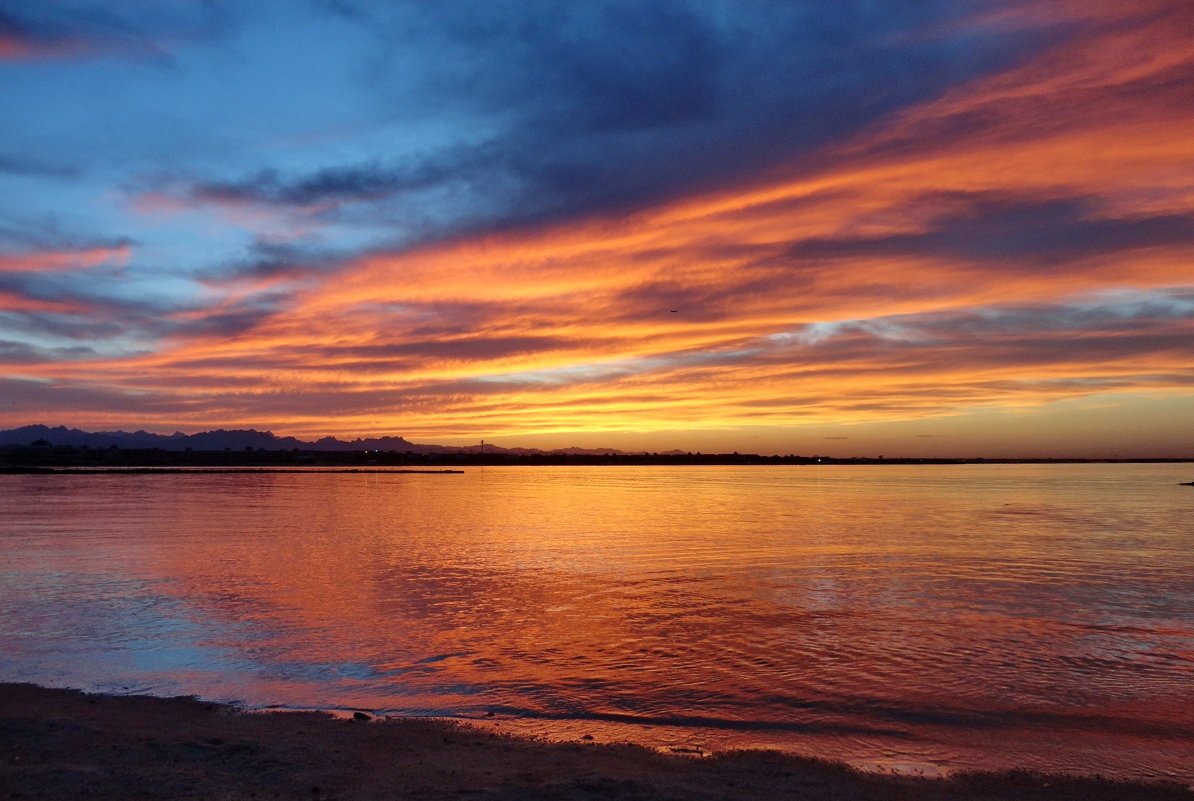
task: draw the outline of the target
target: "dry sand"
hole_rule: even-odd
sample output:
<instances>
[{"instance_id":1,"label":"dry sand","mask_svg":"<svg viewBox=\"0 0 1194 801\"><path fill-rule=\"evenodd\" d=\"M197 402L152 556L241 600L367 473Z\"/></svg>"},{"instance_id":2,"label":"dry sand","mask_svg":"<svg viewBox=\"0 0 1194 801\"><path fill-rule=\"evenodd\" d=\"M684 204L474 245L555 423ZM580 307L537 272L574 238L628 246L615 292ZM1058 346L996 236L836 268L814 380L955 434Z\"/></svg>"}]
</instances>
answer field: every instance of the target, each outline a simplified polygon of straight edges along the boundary
<instances>
[{"instance_id":1,"label":"dry sand","mask_svg":"<svg viewBox=\"0 0 1194 801\"><path fill-rule=\"evenodd\" d=\"M114 697L10 684L0 686L0 798L29 799L540 799L671 799L694 801L705 799L881 799L885 800L1028 799L1194 801L1194 791L1174 785L1146 785L1023 774L971 775L942 780L862 774L832 763L761 752L739 752L701 758L670 756L631 746L590 743L554 744L523 740L431 720L346 720L315 713L250 714L189 698Z\"/></svg>"}]
</instances>

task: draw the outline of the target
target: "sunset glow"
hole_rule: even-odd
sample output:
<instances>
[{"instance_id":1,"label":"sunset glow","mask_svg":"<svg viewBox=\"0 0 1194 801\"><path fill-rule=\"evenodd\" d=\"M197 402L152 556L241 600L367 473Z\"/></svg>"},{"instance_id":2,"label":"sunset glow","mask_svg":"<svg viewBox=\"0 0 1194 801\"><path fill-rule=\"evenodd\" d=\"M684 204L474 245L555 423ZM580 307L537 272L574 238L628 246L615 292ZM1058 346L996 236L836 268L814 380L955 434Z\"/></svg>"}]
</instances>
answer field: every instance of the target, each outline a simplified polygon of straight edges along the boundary
<instances>
[{"instance_id":1,"label":"sunset glow","mask_svg":"<svg viewBox=\"0 0 1194 801\"><path fill-rule=\"evenodd\" d=\"M980 2L930 5L914 15L809 5L608 4L575 13L533 3L484 13L473 25L464 6L254 5L99 17L88 3L19 7L0 15L0 96L8 118L0 140L0 428L35 423L164 431L254 427L302 437L398 434L420 441L856 455L1194 455L1194 8L1187 2L1114 4Z\"/></svg>"}]
</instances>

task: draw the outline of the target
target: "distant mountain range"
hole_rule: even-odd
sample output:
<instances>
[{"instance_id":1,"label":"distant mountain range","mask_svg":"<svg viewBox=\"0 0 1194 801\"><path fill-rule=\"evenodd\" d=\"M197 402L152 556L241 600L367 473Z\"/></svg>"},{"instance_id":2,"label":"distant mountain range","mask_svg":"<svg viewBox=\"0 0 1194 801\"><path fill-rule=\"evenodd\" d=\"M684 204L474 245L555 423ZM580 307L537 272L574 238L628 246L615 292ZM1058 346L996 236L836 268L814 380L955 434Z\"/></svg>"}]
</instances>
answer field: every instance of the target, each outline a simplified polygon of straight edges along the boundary
<instances>
[{"instance_id":1,"label":"distant mountain range","mask_svg":"<svg viewBox=\"0 0 1194 801\"><path fill-rule=\"evenodd\" d=\"M116 431L90 432L63 426L50 427L38 424L0 431L0 446L15 445L69 446L83 448L160 449L170 451L256 450L275 451L395 451L400 453L433 454L462 454L480 452L481 445L447 446L413 443L402 437L387 436L346 441L331 437L326 437L310 442L291 437L280 437L268 431L222 429L192 434L177 432L167 435L138 430L134 432ZM550 450L527 448L507 448L486 444L484 452L518 455L631 455L627 452L609 448L586 449L574 447Z\"/></svg>"}]
</instances>

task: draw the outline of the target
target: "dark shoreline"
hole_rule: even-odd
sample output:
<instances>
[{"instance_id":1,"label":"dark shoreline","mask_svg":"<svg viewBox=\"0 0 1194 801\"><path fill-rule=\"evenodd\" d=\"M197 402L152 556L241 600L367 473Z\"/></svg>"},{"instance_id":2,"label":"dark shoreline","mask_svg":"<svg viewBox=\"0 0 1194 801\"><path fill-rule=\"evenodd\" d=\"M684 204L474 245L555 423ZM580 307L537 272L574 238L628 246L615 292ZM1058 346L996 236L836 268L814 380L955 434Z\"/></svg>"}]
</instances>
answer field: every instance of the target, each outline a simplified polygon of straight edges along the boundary
<instances>
[{"instance_id":1,"label":"dark shoreline","mask_svg":"<svg viewBox=\"0 0 1194 801\"><path fill-rule=\"evenodd\" d=\"M941 779L861 773L838 763L759 751L732 752L699 758L664 755L638 746L584 742L552 743L510 737L488 730L428 719L345 720L318 713L254 714L188 697L106 696L20 684L0 684L0 797L50 799L352 799L381 798L534 800L538 801L772 799L903 801L977 799L984 801L1113 801L1193 801L1194 790L1175 784L1143 783L1025 773L961 774Z\"/></svg>"},{"instance_id":2,"label":"dark shoreline","mask_svg":"<svg viewBox=\"0 0 1194 801\"><path fill-rule=\"evenodd\" d=\"M186 450L99 448L60 446L0 445L0 473L64 472L69 467L75 472L120 470L143 473L155 470L178 470L183 469L236 471L254 468L272 468L279 472L326 468L344 472L394 472L393 468L405 468L409 472L453 472L444 468L491 466L726 466L771 465L838 466L1124 464L1194 464L1194 458L1167 458L1085 459L1079 458L922 458L846 457L730 453L710 454L701 453L579 454L494 452L425 453L404 451L242 450Z\"/></svg>"},{"instance_id":3,"label":"dark shoreline","mask_svg":"<svg viewBox=\"0 0 1194 801\"><path fill-rule=\"evenodd\" d=\"M251 467L88 467L58 466L54 467L0 466L0 474L39 475L127 475L228 474L305 474L320 473L343 474L462 474L464 470L454 469L356 468L352 467L275 467L271 466Z\"/></svg>"}]
</instances>

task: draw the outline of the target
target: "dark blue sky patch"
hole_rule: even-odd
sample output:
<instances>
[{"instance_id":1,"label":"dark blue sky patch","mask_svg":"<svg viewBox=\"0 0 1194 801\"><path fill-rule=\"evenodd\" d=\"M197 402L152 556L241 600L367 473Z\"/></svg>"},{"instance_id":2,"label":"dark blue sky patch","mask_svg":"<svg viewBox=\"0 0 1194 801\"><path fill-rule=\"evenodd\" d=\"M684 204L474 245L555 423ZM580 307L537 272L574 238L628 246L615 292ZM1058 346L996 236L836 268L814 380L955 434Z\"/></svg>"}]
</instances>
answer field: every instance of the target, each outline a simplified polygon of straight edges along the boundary
<instances>
[{"instance_id":1,"label":"dark blue sky patch","mask_svg":"<svg viewBox=\"0 0 1194 801\"><path fill-rule=\"evenodd\" d=\"M1028 270L1061 267L1093 257L1151 247L1194 247L1194 214L1139 215L1130 217L1103 217L1092 200L1081 198L1041 201L980 195L970 198L961 209L934 219L924 231L876 236L843 236L831 238L812 238L794 243L787 252L795 260L836 260L929 257L974 264L987 263ZM943 198L936 196L926 199L929 207L939 207Z\"/></svg>"}]
</instances>

